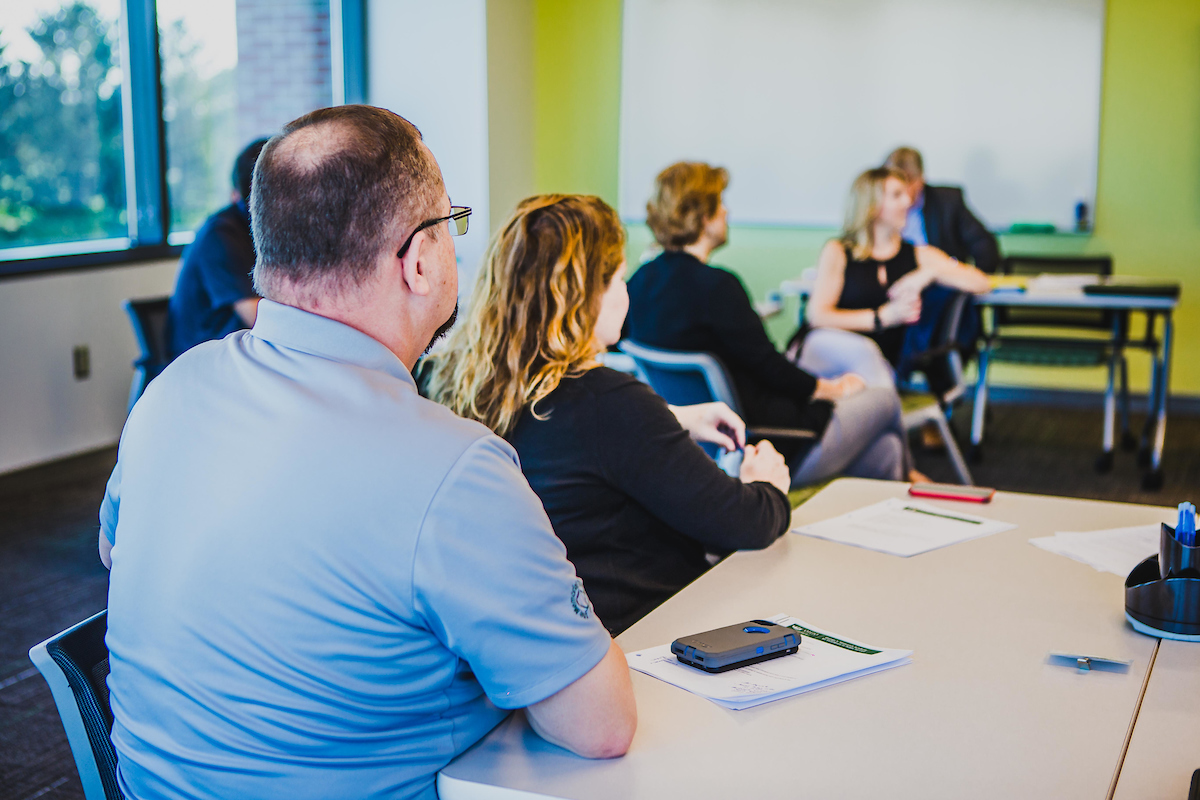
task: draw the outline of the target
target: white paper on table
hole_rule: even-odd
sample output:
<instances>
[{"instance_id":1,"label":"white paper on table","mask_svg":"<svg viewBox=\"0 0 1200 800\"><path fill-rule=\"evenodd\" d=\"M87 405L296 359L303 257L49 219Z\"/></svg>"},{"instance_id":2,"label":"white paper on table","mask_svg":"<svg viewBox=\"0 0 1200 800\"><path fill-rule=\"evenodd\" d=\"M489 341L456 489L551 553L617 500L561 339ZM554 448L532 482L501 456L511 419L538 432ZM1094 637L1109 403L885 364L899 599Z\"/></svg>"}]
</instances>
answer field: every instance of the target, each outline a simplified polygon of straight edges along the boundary
<instances>
[{"instance_id":1,"label":"white paper on table","mask_svg":"<svg viewBox=\"0 0 1200 800\"><path fill-rule=\"evenodd\" d=\"M1099 282L1099 277L1095 274L1042 274L1028 280L1026 284L1026 293L1039 295L1056 294L1082 294L1085 286L1094 285Z\"/></svg>"},{"instance_id":2,"label":"white paper on table","mask_svg":"<svg viewBox=\"0 0 1200 800\"><path fill-rule=\"evenodd\" d=\"M1160 546L1160 525L1150 524L1088 532L1058 532L1054 536L1034 538L1028 541L1035 546L1086 564L1099 571L1108 572L1125 577L1145 558L1158 553Z\"/></svg>"},{"instance_id":3,"label":"white paper on table","mask_svg":"<svg viewBox=\"0 0 1200 800\"><path fill-rule=\"evenodd\" d=\"M893 498L837 517L793 528L794 532L889 554L908 557L964 541L1012 529L1017 526L955 510L948 510L919 501Z\"/></svg>"},{"instance_id":4,"label":"white paper on table","mask_svg":"<svg viewBox=\"0 0 1200 800\"><path fill-rule=\"evenodd\" d=\"M631 668L708 699L726 708L740 710L909 663L912 650L880 649L828 632L785 614L779 614L765 619L780 625L796 627L802 635L798 653L721 673L711 674L680 663L667 644L628 654L627 660Z\"/></svg>"}]
</instances>

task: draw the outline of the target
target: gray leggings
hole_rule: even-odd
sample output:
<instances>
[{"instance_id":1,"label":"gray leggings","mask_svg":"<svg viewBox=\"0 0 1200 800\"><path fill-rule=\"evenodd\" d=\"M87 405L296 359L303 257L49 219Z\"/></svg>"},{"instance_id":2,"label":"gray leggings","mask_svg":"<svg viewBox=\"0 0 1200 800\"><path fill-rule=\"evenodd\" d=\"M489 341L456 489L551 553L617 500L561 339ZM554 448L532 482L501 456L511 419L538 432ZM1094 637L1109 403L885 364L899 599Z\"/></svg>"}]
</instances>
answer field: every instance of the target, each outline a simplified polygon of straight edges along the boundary
<instances>
[{"instance_id":1,"label":"gray leggings","mask_svg":"<svg viewBox=\"0 0 1200 800\"><path fill-rule=\"evenodd\" d=\"M856 333L832 329L815 329L807 335L798 366L821 378L834 378L847 372L854 372L864 377L868 389L836 402L831 419L821 439L792 472L792 486L799 486L814 483L836 475L892 480L905 480L912 463L901 419L901 406L891 367L873 341Z\"/></svg>"}]
</instances>

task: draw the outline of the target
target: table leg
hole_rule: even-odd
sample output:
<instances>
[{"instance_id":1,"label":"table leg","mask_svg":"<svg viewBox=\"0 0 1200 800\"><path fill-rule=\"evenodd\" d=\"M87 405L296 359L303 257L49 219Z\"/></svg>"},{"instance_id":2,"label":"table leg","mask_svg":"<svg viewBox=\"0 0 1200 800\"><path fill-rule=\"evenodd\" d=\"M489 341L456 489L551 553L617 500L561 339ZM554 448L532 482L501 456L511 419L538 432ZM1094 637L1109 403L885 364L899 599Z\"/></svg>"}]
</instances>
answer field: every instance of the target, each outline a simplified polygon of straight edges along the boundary
<instances>
[{"instance_id":1,"label":"table leg","mask_svg":"<svg viewBox=\"0 0 1200 800\"><path fill-rule=\"evenodd\" d=\"M1116 376L1120 354L1119 346L1114 344L1108 363L1106 388L1104 399L1103 431L1102 438L1102 452L1095 462L1095 468L1097 472L1104 473L1111 471L1114 461L1114 443L1116 408Z\"/></svg>"},{"instance_id":2,"label":"table leg","mask_svg":"<svg viewBox=\"0 0 1200 800\"><path fill-rule=\"evenodd\" d=\"M1173 316L1171 311L1167 309L1164 313L1164 331L1161 363L1159 369L1159 385L1157 395L1156 425L1150 471L1143 480L1143 487L1157 489L1163 485L1162 462L1169 398L1169 385L1170 363L1173 340Z\"/></svg>"},{"instance_id":3,"label":"table leg","mask_svg":"<svg viewBox=\"0 0 1200 800\"><path fill-rule=\"evenodd\" d=\"M1130 398L1128 376L1128 364L1127 359L1122 352L1120 363L1120 380L1121 402L1120 410L1121 416L1121 448L1126 451L1134 451L1137 447L1137 440L1132 433L1130 417Z\"/></svg>"},{"instance_id":4,"label":"table leg","mask_svg":"<svg viewBox=\"0 0 1200 800\"><path fill-rule=\"evenodd\" d=\"M981 446L984 429L985 412L987 399L987 382L991 345L988 341L979 355L977 383L975 388L970 443L970 455L972 460L979 461L981 457Z\"/></svg>"},{"instance_id":5,"label":"table leg","mask_svg":"<svg viewBox=\"0 0 1200 800\"><path fill-rule=\"evenodd\" d=\"M1139 441L1137 462L1140 467L1148 467L1151 462L1151 441L1156 419L1156 412L1159 405L1159 398L1161 363L1161 351L1154 338L1154 324L1156 317L1155 312L1147 312L1147 330L1145 341L1154 343L1151 352L1151 376L1147 402L1147 415L1143 425Z\"/></svg>"}]
</instances>

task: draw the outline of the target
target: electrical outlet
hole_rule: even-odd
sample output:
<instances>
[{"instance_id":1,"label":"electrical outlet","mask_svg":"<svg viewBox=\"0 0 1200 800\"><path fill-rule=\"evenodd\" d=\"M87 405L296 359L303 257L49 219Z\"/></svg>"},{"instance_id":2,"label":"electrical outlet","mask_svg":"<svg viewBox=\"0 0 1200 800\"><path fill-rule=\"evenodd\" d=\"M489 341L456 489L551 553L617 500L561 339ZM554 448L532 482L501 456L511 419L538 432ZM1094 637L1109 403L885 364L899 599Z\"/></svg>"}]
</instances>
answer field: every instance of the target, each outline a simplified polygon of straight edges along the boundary
<instances>
[{"instance_id":1,"label":"electrical outlet","mask_svg":"<svg viewBox=\"0 0 1200 800\"><path fill-rule=\"evenodd\" d=\"M73 369L75 380L84 380L90 377L90 351L88 345L78 345L73 348Z\"/></svg>"}]
</instances>

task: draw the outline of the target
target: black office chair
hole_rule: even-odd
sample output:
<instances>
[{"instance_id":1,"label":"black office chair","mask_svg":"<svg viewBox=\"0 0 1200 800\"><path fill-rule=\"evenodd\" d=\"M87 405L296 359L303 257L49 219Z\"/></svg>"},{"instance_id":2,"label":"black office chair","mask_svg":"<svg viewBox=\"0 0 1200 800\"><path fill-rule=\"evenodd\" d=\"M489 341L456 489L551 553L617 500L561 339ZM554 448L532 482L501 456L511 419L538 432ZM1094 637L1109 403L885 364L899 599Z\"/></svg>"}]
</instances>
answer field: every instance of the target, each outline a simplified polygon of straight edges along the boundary
<instances>
[{"instance_id":1,"label":"black office chair","mask_svg":"<svg viewBox=\"0 0 1200 800\"><path fill-rule=\"evenodd\" d=\"M130 319L141 353L138 359L133 362L134 374L130 390L127 411L131 411L134 405L152 379L162 372L171 361L168 328L168 312L169 296L125 300L123 306Z\"/></svg>"},{"instance_id":2,"label":"black office chair","mask_svg":"<svg viewBox=\"0 0 1200 800\"><path fill-rule=\"evenodd\" d=\"M52 637L30 649L29 656L49 685L68 739L87 800L123 800L117 781L117 757L110 738L113 723L106 680L109 672L108 652L105 644L106 610Z\"/></svg>"},{"instance_id":3,"label":"black office chair","mask_svg":"<svg viewBox=\"0 0 1200 800\"><path fill-rule=\"evenodd\" d=\"M947 455L960 483L964 485L973 485L973 477L958 445L954 431L949 422L954 407L961 399L966 391L962 349L958 342L958 333L969 295L958 291L945 305L927 350L908 356L908 366L911 372L920 373L924 378L925 387L917 387L911 376L899 385L902 408L902 422L905 432L919 429L928 424L935 425L944 444Z\"/></svg>"},{"instance_id":4,"label":"black office chair","mask_svg":"<svg viewBox=\"0 0 1200 800\"><path fill-rule=\"evenodd\" d=\"M992 327L985 337L979 360L979 376L976 392L971 453L974 460L980 459L986 406L986 375L993 362L1059 367L1087 367L1108 366L1108 376L1105 398L1105 427L1102 453L1096 463L1097 471L1105 472L1112 469L1117 377L1119 370L1122 447L1127 450L1136 449L1137 442L1130 429L1130 408L1127 359L1124 354L1124 344L1127 338L1128 315L1100 309L1032 308L999 306L992 309ZM1006 275L1031 276L1046 274L1084 274L1107 277L1113 274L1112 257L1105 255L1078 257L1050 257L1010 256L1002 261L1000 272Z\"/></svg>"}]
</instances>

